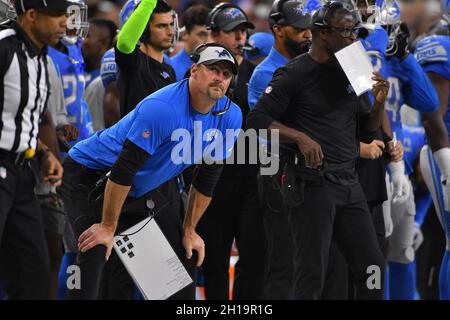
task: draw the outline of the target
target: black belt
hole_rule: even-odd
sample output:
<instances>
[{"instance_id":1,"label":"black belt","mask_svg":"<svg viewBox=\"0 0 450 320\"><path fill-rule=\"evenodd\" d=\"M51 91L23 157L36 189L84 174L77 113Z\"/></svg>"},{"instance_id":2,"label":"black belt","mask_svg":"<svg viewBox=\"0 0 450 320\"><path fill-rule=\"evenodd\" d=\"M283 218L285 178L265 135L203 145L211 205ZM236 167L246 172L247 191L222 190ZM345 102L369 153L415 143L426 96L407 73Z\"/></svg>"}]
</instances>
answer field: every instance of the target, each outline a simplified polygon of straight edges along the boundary
<instances>
[{"instance_id":1,"label":"black belt","mask_svg":"<svg viewBox=\"0 0 450 320\"><path fill-rule=\"evenodd\" d=\"M20 152L18 153L2 149L0 149L0 159L8 159L12 161L15 165L19 166L23 166L26 162L28 160L33 159L31 158L27 158L26 153L26 151Z\"/></svg>"}]
</instances>

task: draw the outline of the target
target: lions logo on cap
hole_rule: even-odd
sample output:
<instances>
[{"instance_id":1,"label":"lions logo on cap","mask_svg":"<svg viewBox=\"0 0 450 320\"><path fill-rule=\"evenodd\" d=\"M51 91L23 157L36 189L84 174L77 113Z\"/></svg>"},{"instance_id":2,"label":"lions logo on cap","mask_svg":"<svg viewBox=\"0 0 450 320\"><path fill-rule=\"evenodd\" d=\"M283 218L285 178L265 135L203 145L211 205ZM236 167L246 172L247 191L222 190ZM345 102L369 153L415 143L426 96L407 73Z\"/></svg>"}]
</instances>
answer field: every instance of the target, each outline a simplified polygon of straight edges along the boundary
<instances>
[{"instance_id":1,"label":"lions logo on cap","mask_svg":"<svg viewBox=\"0 0 450 320\"><path fill-rule=\"evenodd\" d=\"M238 9L233 7L234 8L228 8L223 11L223 16L228 19L233 19L240 16L244 17L243 13Z\"/></svg>"},{"instance_id":2,"label":"lions logo on cap","mask_svg":"<svg viewBox=\"0 0 450 320\"><path fill-rule=\"evenodd\" d=\"M217 52L219 57L223 57L225 56L231 58L231 56L229 52L227 50L223 49L222 51L216 50L215 49L216 54Z\"/></svg>"},{"instance_id":3,"label":"lions logo on cap","mask_svg":"<svg viewBox=\"0 0 450 320\"><path fill-rule=\"evenodd\" d=\"M297 15L303 15L304 7L302 2L298 1L296 7L295 5L294 10L296 14Z\"/></svg>"}]
</instances>

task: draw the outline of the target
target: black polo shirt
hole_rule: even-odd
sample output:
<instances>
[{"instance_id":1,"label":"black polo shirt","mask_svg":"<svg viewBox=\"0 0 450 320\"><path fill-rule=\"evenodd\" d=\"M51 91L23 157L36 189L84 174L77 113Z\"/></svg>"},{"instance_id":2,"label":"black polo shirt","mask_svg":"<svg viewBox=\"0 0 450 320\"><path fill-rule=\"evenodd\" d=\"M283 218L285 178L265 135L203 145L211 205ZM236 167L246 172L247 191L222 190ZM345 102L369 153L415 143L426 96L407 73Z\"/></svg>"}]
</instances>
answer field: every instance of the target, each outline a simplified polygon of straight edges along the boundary
<instances>
[{"instance_id":1,"label":"black polo shirt","mask_svg":"<svg viewBox=\"0 0 450 320\"><path fill-rule=\"evenodd\" d=\"M115 57L119 72L118 77L118 84L120 107L121 117L123 117L136 107L137 104L146 97L156 91L172 83L176 82L175 72L171 66L165 63L161 63L143 53L138 46L131 54L124 54L115 47Z\"/></svg>"},{"instance_id":2,"label":"black polo shirt","mask_svg":"<svg viewBox=\"0 0 450 320\"><path fill-rule=\"evenodd\" d=\"M257 129L267 129L271 123L275 120L306 134L320 145L324 154L325 163L339 165L354 162L358 156L359 145L357 130L357 119L360 114L368 114L370 107L368 103L359 103L363 99L358 99L343 71L339 65L326 65L317 63L309 54L304 54L292 60L286 65L276 71L271 82L248 117L248 126Z\"/></svg>"}]
</instances>

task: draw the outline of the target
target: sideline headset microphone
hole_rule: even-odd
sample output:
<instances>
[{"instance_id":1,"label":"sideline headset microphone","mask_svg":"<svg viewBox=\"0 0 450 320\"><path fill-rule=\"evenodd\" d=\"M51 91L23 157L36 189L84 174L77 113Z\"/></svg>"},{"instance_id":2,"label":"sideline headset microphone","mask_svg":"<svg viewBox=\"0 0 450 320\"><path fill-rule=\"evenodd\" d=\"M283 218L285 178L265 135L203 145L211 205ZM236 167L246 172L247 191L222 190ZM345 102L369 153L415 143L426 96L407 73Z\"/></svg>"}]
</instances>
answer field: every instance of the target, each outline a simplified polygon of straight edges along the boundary
<instances>
[{"instance_id":1,"label":"sideline headset microphone","mask_svg":"<svg viewBox=\"0 0 450 320\"><path fill-rule=\"evenodd\" d=\"M325 4L318 10L317 15L313 20L313 26L318 27L323 27L328 26L327 18L329 13L331 9L339 8L343 8L343 4L340 2L335 2L329 1Z\"/></svg>"},{"instance_id":2,"label":"sideline headset microphone","mask_svg":"<svg viewBox=\"0 0 450 320\"><path fill-rule=\"evenodd\" d=\"M220 48L222 51L218 53L218 57L225 55L232 59L235 66L235 72L234 72L228 88L225 94L227 97L227 101L224 109L211 112L215 116L220 116L224 114L228 111L231 106L232 99L234 92L236 84L237 70L238 64L237 60L233 54L224 46L220 44L216 43L205 43L207 44L202 44L198 46L190 56L191 60L195 63L201 62L202 52L204 52L207 48L212 47ZM230 59L224 59L224 61L230 61Z\"/></svg>"},{"instance_id":3,"label":"sideline headset microphone","mask_svg":"<svg viewBox=\"0 0 450 320\"><path fill-rule=\"evenodd\" d=\"M208 15L206 26L207 24L207 29L214 31L220 30L220 28L215 21L219 13L223 10L227 8L235 8L239 10L244 16L247 21L249 19L248 18L246 14L239 6L229 3L224 2L217 5L212 9Z\"/></svg>"}]
</instances>

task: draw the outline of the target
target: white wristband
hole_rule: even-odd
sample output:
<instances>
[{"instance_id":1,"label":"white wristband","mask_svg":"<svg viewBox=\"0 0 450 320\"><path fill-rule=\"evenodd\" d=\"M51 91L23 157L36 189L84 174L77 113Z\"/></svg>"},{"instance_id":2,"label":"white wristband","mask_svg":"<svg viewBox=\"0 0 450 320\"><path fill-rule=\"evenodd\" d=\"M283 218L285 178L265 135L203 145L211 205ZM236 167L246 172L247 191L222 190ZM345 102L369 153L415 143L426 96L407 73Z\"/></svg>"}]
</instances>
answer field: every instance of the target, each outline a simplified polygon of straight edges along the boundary
<instances>
[{"instance_id":1,"label":"white wristband","mask_svg":"<svg viewBox=\"0 0 450 320\"><path fill-rule=\"evenodd\" d=\"M441 172L441 180L446 180L450 178L450 148L443 148L433 153L433 155L438 165Z\"/></svg>"}]
</instances>

